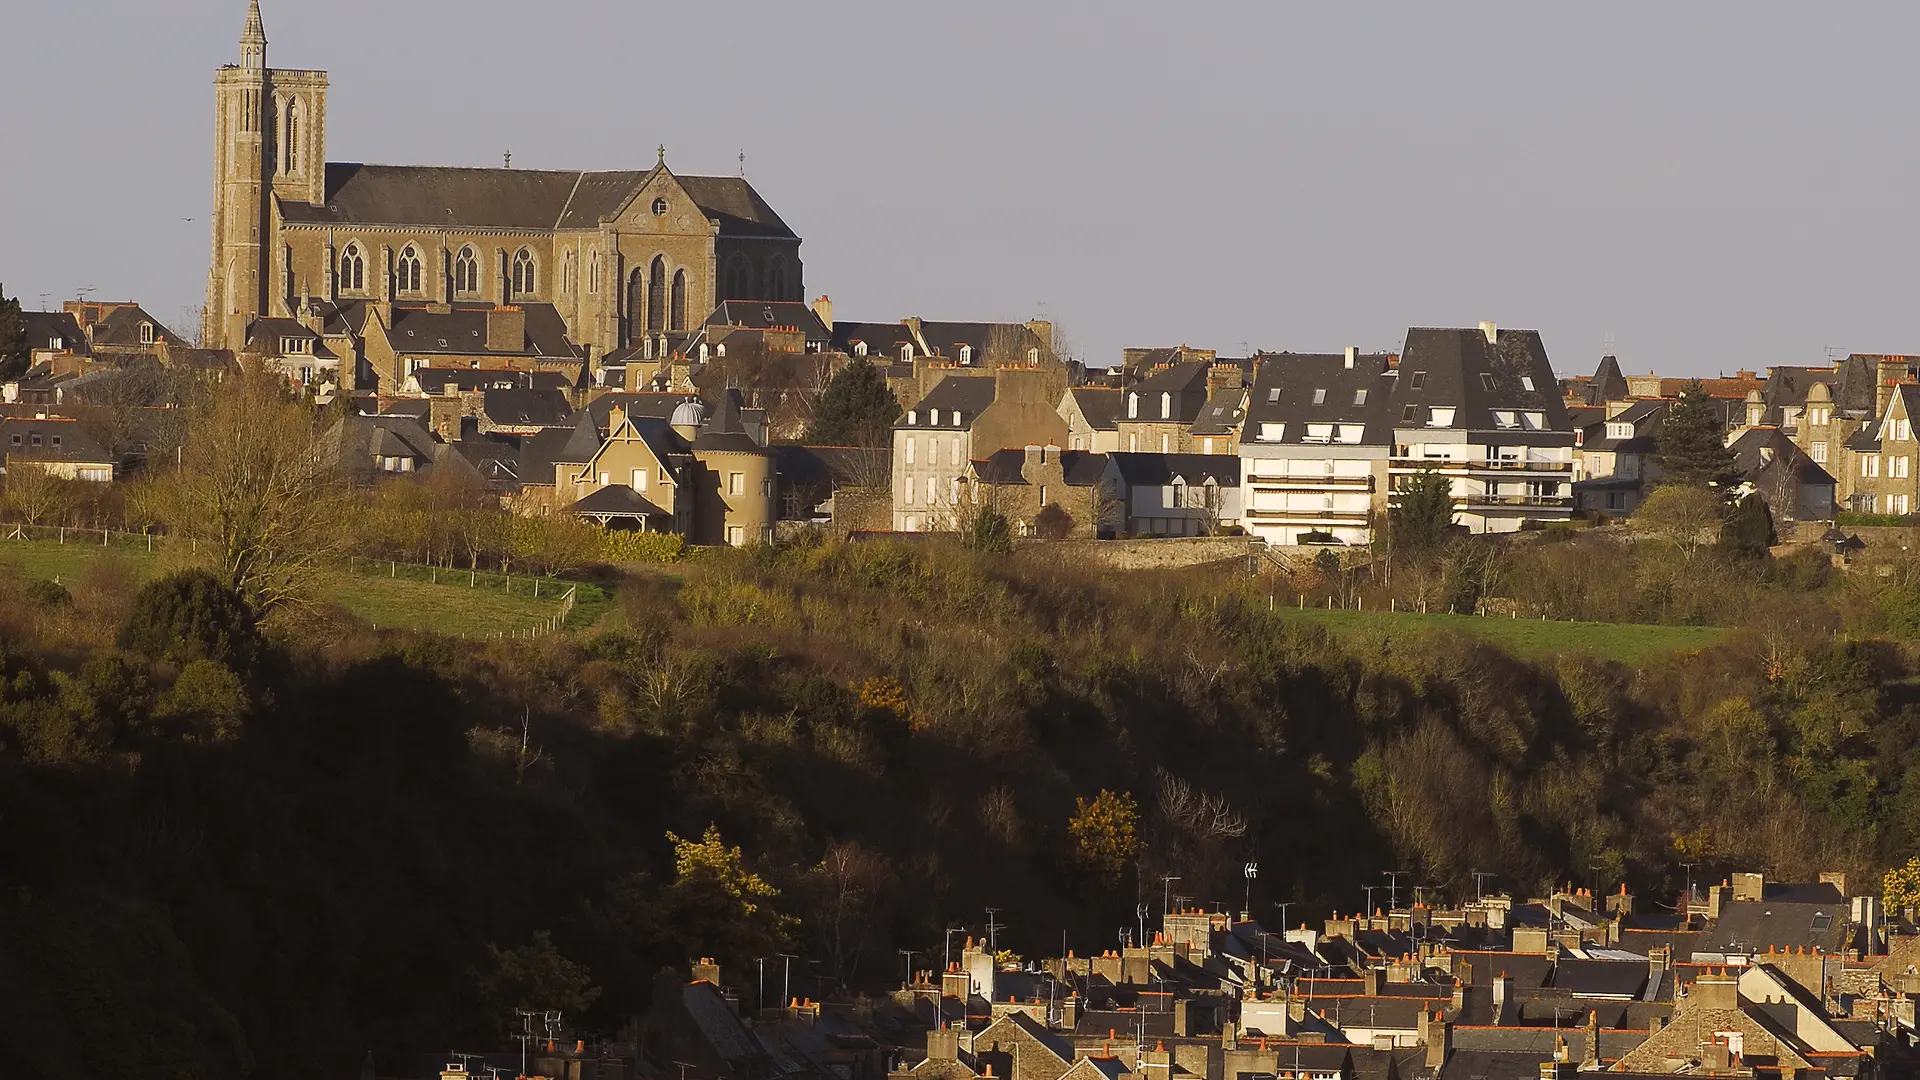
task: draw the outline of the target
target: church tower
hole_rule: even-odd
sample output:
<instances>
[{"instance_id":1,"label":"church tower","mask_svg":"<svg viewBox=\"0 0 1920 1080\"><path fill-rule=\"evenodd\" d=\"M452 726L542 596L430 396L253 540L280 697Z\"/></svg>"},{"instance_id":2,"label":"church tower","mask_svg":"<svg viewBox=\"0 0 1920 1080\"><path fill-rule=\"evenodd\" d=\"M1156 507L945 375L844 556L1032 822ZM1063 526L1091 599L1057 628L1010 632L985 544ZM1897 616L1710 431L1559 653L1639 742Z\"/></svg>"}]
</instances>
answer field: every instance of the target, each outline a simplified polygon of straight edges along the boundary
<instances>
[{"instance_id":1,"label":"church tower","mask_svg":"<svg viewBox=\"0 0 1920 1080\"><path fill-rule=\"evenodd\" d=\"M325 201L324 125L327 81L325 71L276 71L267 66L267 42L258 0L251 0L239 44L240 62L220 69L215 78L214 195L212 213L212 255L202 327L203 344L211 348L241 348L250 322L261 316L290 314L295 279L280 239L275 197L320 205Z\"/></svg>"}]
</instances>

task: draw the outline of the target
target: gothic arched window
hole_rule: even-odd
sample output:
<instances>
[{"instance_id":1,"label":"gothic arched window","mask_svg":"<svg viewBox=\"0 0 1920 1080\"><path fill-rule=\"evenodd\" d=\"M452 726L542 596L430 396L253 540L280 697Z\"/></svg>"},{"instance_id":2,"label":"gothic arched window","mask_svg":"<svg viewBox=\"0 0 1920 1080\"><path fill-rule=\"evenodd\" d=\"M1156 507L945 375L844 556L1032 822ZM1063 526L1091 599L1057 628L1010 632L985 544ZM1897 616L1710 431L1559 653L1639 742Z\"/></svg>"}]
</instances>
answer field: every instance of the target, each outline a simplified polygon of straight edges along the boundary
<instances>
[{"instance_id":1,"label":"gothic arched window","mask_svg":"<svg viewBox=\"0 0 1920 1080\"><path fill-rule=\"evenodd\" d=\"M289 99L286 109L284 153L285 166L283 171L289 174L296 173L300 167L300 129L302 117L302 109L298 98Z\"/></svg>"},{"instance_id":2,"label":"gothic arched window","mask_svg":"<svg viewBox=\"0 0 1920 1080\"><path fill-rule=\"evenodd\" d=\"M723 285L726 300L751 299L752 287L752 268L746 257L738 253L734 253L727 258L723 273L724 278Z\"/></svg>"},{"instance_id":3,"label":"gothic arched window","mask_svg":"<svg viewBox=\"0 0 1920 1080\"><path fill-rule=\"evenodd\" d=\"M571 294L577 289L577 254L569 249L565 254L563 262L561 289L564 294Z\"/></svg>"},{"instance_id":4,"label":"gothic arched window","mask_svg":"<svg viewBox=\"0 0 1920 1080\"><path fill-rule=\"evenodd\" d=\"M678 270L673 274L672 283L670 318L670 328L675 331L684 331L686 327L687 285L685 270Z\"/></svg>"},{"instance_id":5,"label":"gothic arched window","mask_svg":"<svg viewBox=\"0 0 1920 1080\"><path fill-rule=\"evenodd\" d=\"M631 272L628 283L627 314L628 337L630 342L641 335L645 310L646 291L647 287L645 270L637 267Z\"/></svg>"},{"instance_id":6,"label":"gothic arched window","mask_svg":"<svg viewBox=\"0 0 1920 1080\"><path fill-rule=\"evenodd\" d=\"M462 248L456 257L454 265L454 288L457 293L475 293L479 291L479 279L477 258L471 246Z\"/></svg>"},{"instance_id":7,"label":"gothic arched window","mask_svg":"<svg viewBox=\"0 0 1920 1080\"><path fill-rule=\"evenodd\" d=\"M646 319L646 327L649 332L659 332L665 329L668 281L665 261L663 256L656 256L650 265L649 274Z\"/></svg>"},{"instance_id":8,"label":"gothic arched window","mask_svg":"<svg viewBox=\"0 0 1920 1080\"><path fill-rule=\"evenodd\" d=\"M511 270L511 289L515 297L531 296L535 291L535 266L533 256L529 249L523 248L513 258Z\"/></svg>"},{"instance_id":9,"label":"gothic arched window","mask_svg":"<svg viewBox=\"0 0 1920 1080\"><path fill-rule=\"evenodd\" d=\"M602 271L601 257L597 249L591 249L588 254L587 265L587 290L590 295L597 295L600 291Z\"/></svg>"},{"instance_id":10,"label":"gothic arched window","mask_svg":"<svg viewBox=\"0 0 1920 1080\"><path fill-rule=\"evenodd\" d=\"M346 290L365 290L365 260L357 242L349 244L340 257L339 287Z\"/></svg>"},{"instance_id":11,"label":"gothic arched window","mask_svg":"<svg viewBox=\"0 0 1920 1080\"><path fill-rule=\"evenodd\" d=\"M785 300L785 261L781 255L773 255L767 259L762 298L770 300Z\"/></svg>"},{"instance_id":12,"label":"gothic arched window","mask_svg":"<svg viewBox=\"0 0 1920 1080\"><path fill-rule=\"evenodd\" d=\"M396 287L399 291L415 293L422 291L423 285L423 265L419 250L412 244L408 244L401 252L397 264Z\"/></svg>"}]
</instances>

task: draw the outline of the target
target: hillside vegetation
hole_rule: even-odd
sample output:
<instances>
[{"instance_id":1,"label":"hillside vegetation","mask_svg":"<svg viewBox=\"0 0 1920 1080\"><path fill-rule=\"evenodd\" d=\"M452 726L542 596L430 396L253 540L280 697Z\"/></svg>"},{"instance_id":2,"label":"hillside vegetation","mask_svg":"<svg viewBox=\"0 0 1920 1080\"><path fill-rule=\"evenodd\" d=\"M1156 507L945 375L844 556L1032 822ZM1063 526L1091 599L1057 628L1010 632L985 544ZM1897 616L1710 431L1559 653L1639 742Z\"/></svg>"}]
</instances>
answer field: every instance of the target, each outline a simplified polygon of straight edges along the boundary
<instances>
[{"instance_id":1,"label":"hillside vegetation","mask_svg":"<svg viewBox=\"0 0 1920 1080\"><path fill-rule=\"evenodd\" d=\"M383 1065L452 1046L494 1046L513 1006L564 1007L588 1031L614 1031L644 1006L655 969L710 955L737 973L779 950L801 953L809 980L897 980L897 947L939 951L944 927L979 924L991 904L1016 950L1103 949L1168 873L1202 901L1238 899L1243 861L1258 859L1257 914L1286 899L1302 919L1355 908L1385 868L1458 892L1478 869L1523 892L1562 879L1673 888L1684 858L1706 873L1759 865L1782 877L1885 868L1920 849L1920 701L1904 650L1868 637L1761 616L1706 648L1648 652L1637 666L1581 650L1523 659L1441 621L1328 628L1270 603L1264 584L1210 571L1095 576L1030 550L995 556L950 544L814 542L714 555L627 580L593 632L487 644L382 628L283 604L256 635L245 597L216 578L161 578L139 593L106 571L54 586L17 567L0 571L0 1024L33 1076L341 1076L372 1050Z\"/></svg>"}]
</instances>

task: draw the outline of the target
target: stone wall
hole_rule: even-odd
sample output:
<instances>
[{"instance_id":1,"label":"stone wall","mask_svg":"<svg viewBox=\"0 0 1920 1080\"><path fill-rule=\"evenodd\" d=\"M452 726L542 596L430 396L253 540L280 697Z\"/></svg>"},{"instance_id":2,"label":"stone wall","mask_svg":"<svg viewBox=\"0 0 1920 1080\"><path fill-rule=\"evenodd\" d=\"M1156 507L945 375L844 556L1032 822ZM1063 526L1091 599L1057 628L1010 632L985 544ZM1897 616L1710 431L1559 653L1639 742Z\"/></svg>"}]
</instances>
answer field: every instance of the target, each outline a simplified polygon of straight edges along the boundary
<instances>
[{"instance_id":1,"label":"stone wall","mask_svg":"<svg viewBox=\"0 0 1920 1080\"><path fill-rule=\"evenodd\" d=\"M1203 565L1244 558L1250 553L1248 537L1173 537L1162 538L1096 541L1092 540L1047 541L1039 540L1020 541L1022 546L1038 545L1065 562L1083 562L1121 570L1166 569Z\"/></svg>"}]
</instances>

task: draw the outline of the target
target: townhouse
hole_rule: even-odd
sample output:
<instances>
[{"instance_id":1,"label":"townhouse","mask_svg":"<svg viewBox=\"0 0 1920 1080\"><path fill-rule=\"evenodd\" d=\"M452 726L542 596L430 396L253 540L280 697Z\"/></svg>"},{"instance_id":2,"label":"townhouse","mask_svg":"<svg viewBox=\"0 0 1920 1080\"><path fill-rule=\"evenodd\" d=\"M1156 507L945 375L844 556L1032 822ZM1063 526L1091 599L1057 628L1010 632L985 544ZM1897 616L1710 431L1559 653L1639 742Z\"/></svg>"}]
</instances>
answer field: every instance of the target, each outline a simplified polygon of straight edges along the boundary
<instances>
[{"instance_id":1,"label":"townhouse","mask_svg":"<svg viewBox=\"0 0 1920 1080\"><path fill-rule=\"evenodd\" d=\"M1256 372L1247 406L1245 432L1238 445L1242 494L1241 520L1247 532L1275 545L1326 544L1366 545L1385 510L1390 451L1393 445L1391 401L1396 382L1391 354L1361 354L1351 346L1342 354L1269 354Z\"/></svg>"}]
</instances>

